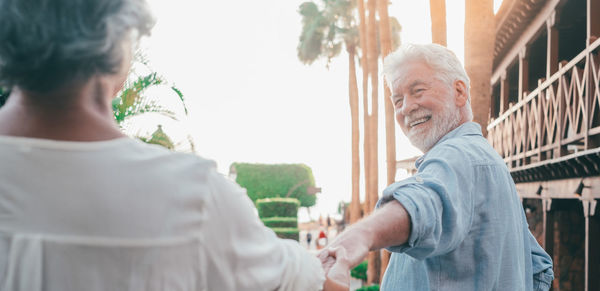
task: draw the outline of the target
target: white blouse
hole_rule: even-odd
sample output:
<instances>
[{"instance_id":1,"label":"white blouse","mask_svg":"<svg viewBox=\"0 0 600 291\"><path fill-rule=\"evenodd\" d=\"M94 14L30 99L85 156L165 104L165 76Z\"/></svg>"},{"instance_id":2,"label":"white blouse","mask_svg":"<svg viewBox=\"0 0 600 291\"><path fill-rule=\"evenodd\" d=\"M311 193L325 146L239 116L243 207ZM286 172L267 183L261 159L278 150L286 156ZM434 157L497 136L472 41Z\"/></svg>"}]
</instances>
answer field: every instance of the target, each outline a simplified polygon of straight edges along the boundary
<instances>
[{"instance_id":1,"label":"white blouse","mask_svg":"<svg viewBox=\"0 0 600 291\"><path fill-rule=\"evenodd\" d=\"M257 217L252 203L242 188L216 172L214 162L187 154L173 153L162 148L126 138L97 142L72 142L0 136L0 290L258 290L320 290L325 278L319 261L294 241L278 239Z\"/></svg>"}]
</instances>

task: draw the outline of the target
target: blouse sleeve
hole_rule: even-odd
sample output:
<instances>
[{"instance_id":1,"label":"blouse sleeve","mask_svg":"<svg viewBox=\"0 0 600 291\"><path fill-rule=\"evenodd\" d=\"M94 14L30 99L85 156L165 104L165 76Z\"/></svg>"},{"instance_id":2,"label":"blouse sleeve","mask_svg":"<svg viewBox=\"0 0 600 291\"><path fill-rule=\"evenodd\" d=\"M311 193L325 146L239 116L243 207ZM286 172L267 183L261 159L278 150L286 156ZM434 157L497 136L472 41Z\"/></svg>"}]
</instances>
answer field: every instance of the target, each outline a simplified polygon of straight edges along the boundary
<instances>
[{"instance_id":1,"label":"blouse sleeve","mask_svg":"<svg viewBox=\"0 0 600 291\"><path fill-rule=\"evenodd\" d=\"M208 214L203 230L208 268L209 290L320 290L325 280L324 272L318 259L313 255L309 253L295 241L278 238L271 229L265 227L256 214L256 209L243 188L215 172L209 175L208 180L210 187L210 196L203 210Z\"/></svg>"}]
</instances>

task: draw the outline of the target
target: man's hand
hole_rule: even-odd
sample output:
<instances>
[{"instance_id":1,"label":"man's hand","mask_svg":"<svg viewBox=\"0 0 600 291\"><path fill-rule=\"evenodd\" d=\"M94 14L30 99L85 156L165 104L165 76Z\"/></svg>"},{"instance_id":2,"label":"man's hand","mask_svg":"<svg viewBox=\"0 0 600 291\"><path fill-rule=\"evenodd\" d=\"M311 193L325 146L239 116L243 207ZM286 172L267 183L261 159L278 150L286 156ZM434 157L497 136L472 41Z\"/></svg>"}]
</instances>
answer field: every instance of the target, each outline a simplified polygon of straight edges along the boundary
<instances>
[{"instance_id":1,"label":"man's hand","mask_svg":"<svg viewBox=\"0 0 600 291\"><path fill-rule=\"evenodd\" d=\"M350 268L355 266L362 262L367 255L370 247L370 233L362 229L359 225L350 227L335 238L336 239L318 254L318 258L320 259L324 269L327 274L332 267L337 258L343 258L345 263ZM338 255L339 252L343 252L343 255ZM341 248L344 251L340 251Z\"/></svg>"},{"instance_id":2,"label":"man's hand","mask_svg":"<svg viewBox=\"0 0 600 291\"><path fill-rule=\"evenodd\" d=\"M386 204L368 217L352 225L340 234L325 248L318 255L327 276L340 258L344 258L344 264L349 269L357 265L364 260L370 250L374 250L393 245L399 245L406 242L410 233L410 217L402 205L395 200ZM344 255L339 254L339 249L343 249Z\"/></svg>"}]
</instances>

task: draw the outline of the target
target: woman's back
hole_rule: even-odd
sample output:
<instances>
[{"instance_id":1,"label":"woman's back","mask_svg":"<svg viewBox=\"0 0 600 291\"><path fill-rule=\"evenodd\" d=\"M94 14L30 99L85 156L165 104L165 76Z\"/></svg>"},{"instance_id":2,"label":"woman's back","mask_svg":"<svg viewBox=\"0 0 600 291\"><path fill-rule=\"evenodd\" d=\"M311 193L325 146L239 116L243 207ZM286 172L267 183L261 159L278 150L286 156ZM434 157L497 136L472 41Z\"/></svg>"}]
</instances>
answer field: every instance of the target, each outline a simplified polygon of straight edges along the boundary
<instances>
[{"instance_id":1,"label":"woman's back","mask_svg":"<svg viewBox=\"0 0 600 291\"><path fill-rule=\"evenodd\" d=\"M256 216L252 203L242 188L216 172L214 163L195 156L170 152L162 148L126 138L122 138L99 142L71 142L0 136L0 212L0 231L13 239L17 237L34 238L33 245L45 245L44 241L82 241L94 245L115 241L145 241L149 244L177 238L193 238L199 245L197 268L183 270L175 275L189 274L195 270L204 270L208 290L318 290L324 279L319 261L304 250L297 242L278 239L271 230L265 227ZM97 276L102 278L115 267L132 270L123 280L143 281L152 279L145 273L139 273L153 264L153 259L147 259L129 269L129 260L108 260ZM71 255L74 265L86 266L85 258L94 252L79 248L79 255ZM15 255L10 241L0 245L0 257L8 258ZM0 275L10 269L11 261L0 259ZM33 252L36 262L41 262L51 253ZM0 276L0 286L8 281ZM19 260L30 257L16 254ZM29 245L20 240L19 245ZM99 253L99 258L107 258Z\"/></svg>"},{"instance_id":2,"label":"woman's back","mask_svg":"<svg viewBox=\"0 0 600 291\"><path fill-rule=\"evenodd\" d=\"M0 195L0 230L61 235L110 236L134 238L162 237L200 231L204 201L209 193L206 183L207 175L212 172L215 176L213 162L189 155L172 153L157 146L152 146L127 138L98 142L71 142L0 136Z\"/></svg>"}]
</instances>

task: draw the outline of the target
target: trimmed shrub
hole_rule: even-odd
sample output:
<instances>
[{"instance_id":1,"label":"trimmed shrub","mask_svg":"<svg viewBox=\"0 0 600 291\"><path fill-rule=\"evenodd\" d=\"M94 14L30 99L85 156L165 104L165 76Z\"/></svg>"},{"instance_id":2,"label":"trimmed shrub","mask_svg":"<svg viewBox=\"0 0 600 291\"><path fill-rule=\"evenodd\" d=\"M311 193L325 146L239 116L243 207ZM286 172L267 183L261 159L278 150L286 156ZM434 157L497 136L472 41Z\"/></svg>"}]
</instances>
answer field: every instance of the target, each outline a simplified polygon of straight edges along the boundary
<instances>
[{"instance_id":1,"label":"trimmed shrub","mask_svg":"<svg viewBox=\"0 0 600 291\"><path fill-rule=\"evenodd\" d=\"M286 239L292 239L298 241L299 241L299 232L298 228L284 228L272 227L271 229L275 232L278 237Z\"/></svg>"},{"instance_id":2,"label":"trimmed shrub","mask_svg":"<svg viewBox=\"0 0 600 291\"><path fill-rule=\"evenodd\" d=\"M368 280L367 279L367 272L368 262L369 261L365 260L351 270L351 275L353 278L360 279L364 281Z\"/></svg>"},{"instance_id":3,"label":"trimmed shrub","mask_svg":"<svg viewBox=\"0 0 600 291\"><path fill-rule=\"evenodd\" d=\"M376 284L368 286L364 286L355 290L356 291L378 291L380 290L380 286Z\"/></svg>"},{"instance_id":4,"label":"trimmed shrub","mask_svg":"<svg viewBox=\"0 0 600 291\"><path fill-rule=\"evenodd\" d=\"M256 205L260 218L279 217L291 217L296 218L298 210L300 203L297 199L293 198L268 198L264 199L260 199L256 201Z\"/></svg>"},{"instance_id":5,"label":"trimmed shrub","mask_svg":"<svg viewBox=\"0 0 600 291\"><path fill-rule=\"evenodd\" d=\"M298 222L297 218L293 217L270 217L268 218L263 218L261 219L263 222L265 226L273 228L297 228L298 226Z\"/></svg>"},{"instance_id":6,"label":"trimmed shrub","mask_svg":"<svg viewBox=\"0 0 600 291\"><path fill-rule=\"evenodd\" d=\"M261 164L239 163L234 163L230 166L235 169L236 175L236 182L242 187L246 189L249 197L255 202L259 199L275 197L284 197L293 187L298 186L288 197L298 199L302 207L309 207L315 205L316 201L316 195L311 195L307 193L308 187L314 187L315 183L312 171L309 167L303 164Z\"/></svg>"}]
</instances>

